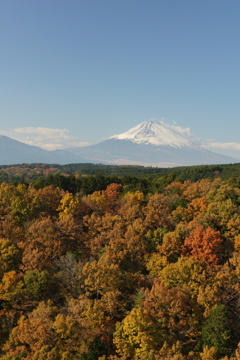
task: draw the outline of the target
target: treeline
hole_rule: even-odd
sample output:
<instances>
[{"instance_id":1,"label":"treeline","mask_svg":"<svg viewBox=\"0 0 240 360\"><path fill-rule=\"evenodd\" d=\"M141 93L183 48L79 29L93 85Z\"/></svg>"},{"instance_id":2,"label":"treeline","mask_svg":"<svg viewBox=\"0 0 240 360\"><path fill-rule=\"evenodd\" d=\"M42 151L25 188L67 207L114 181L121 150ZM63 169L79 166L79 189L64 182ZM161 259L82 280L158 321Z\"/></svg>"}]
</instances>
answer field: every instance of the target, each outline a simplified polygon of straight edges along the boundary
<instances>
[{"instance_id":1,"label":"treeline","mask_svg":"<svg viewBox=\"0 0 240 360\"><path fill-rule=\"evenodd\" d=\"M219 178L196 181L177 181L160 177L156 178L159 188L147 193L145 183L142 191L138 183L104 182L115 179L101 175L85 177L95 182L92 187L96 186L94 191L87 189L72 192L62 184L40 184L40 179L30 184L0 184L0 360L7 360L180 360L238 360L240 356L240 199L239 179L234 177L225 182ZM52 180L75 179L59 174L53 176Z\"/></svg>"},{"instance_id":2,"label":"treeline","mask_svg":"<svg viewBox=\"0 0 240 360\"><path fill-rule=\"evenodd\" d=\"M52 185L74 194L79 193L83 195L87 195L91 194L95 191L104 190L112 183L122 184L125 192L132 190L139 190L145 193L151 192L155 192L164 186L172 180L172 176L167 176L162 178L140 177L131 176L127 175L122 177L112 176L104 176L101 174L92 175L79 177L74 175L68 175L68 176L57 173L59 174L52 175L52 174L44 178L42 177L32 182L32 186L37 189Z\"/></svg>"},{"instance_id":3,"label":"treeline","mask_svg":"<svg viewBox=\"0 0 240 360\"><path fill-rule=\"evenodd\" d=\"M38 179L39 178L45 178L50 175L54 175L59 174L67 176L67 175L82 176L93 176L99 174L106 177L117 177L121 178L125 176L136 177L148 177L152 178L157 177L166 177L171 176L178 181L186 181L184 180L198 181L202 179L214 179L219 176L222 180L226 180L230 177L240 177L240 163L233 164L215 165L190 166L171 168L144 167L142 166L120 166L114 165L92 164L80 163L82 164L70 164L66 165L48 164L23 164L8 166L0 166L0 183L3 182L11 183L22 182L29 183Z\"/></svg>"}]
</instances>

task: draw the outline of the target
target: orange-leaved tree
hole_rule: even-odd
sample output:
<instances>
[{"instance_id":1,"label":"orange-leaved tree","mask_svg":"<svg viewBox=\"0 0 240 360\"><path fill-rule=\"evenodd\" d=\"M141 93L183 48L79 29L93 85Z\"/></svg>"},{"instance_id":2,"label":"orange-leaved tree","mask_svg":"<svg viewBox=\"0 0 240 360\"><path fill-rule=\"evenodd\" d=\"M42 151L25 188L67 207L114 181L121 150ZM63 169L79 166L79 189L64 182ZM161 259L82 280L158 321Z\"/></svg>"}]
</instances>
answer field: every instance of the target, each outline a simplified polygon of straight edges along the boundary
<instances>
[{"instance_id":1,"label":"orange-leaved tree","mask_svg":"<svg viewBox=\"0 0 240 360\"><path fill-rule=\"evenodd\" d=\"M209 264L214 265L219 264L220 260L220 249L222 242L221 236L219 231L216 231L209 227L205 229L201 224L191 231L189 235L185 240L182 248L183 254L187 255L188 254L200 260L204 261Z\"/></svg>"}]
</instances>

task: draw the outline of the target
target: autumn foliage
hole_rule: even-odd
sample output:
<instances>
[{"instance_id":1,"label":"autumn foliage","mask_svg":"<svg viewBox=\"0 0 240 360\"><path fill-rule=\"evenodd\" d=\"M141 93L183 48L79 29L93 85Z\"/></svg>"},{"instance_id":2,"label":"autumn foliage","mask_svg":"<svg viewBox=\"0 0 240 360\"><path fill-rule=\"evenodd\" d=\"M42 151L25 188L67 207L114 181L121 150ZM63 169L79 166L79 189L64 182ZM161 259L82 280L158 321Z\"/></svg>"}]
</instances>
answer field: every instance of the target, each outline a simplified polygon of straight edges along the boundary
<instances>
[{"instance_id":1,"label":"autumn foliage","mask_svg":"<svg viewBox=\"0 0 240 360\"><path fill-rule=\"evenodd\" d=\"M104 187L97 181L95 192L85 191L72 192L54 185L39 187L28 184L0 184L0 360L7 360L175 360L240 360L240 193L238 181L205 180L195 181L169 181L164 187L161 179L155 181L155 188L145 182L146 188L134 187L134 183L126 185L117 180Z\"/></svg>"},{"instance_id":2,"label":"autumn foliage","mask_svg":"<svg viewBox=\"0 0 240 360\"><path fill-rule=\"evenodd\" d=\"M206 229L201 225L199 225L190 232L189 236L185 239L183 244L182 251L184 255L189 254L198 259L212 265L217 265L220 261L221 253L220 253L222 241L220 234L220 231L213 230L212 228L208 227Z\"/></svg>"}]
</instances>

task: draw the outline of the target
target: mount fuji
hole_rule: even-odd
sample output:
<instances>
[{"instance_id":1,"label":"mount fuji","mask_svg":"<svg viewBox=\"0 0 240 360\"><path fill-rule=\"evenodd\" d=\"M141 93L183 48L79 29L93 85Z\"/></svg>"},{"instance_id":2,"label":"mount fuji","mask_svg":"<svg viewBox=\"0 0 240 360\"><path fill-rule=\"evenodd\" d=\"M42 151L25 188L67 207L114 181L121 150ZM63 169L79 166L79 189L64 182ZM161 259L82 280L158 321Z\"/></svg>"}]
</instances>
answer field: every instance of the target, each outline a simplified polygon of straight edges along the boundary
<instances>
[{"instance_id":1,"label":"mount fuji","mask_svg":"<svg viewBox=\"0 0 240 360\"><path fill-rule=\"evenodd\" d=\"M79 147L60 150L48 151L35 146L31 146L4 136L0 136L0 165L27 163L47 163L54 164L85 163L96 163L122 165L136 165L160 167L169 167L194 165L234 163L239 162L235 159L209 151L197 145L191 138L190 132L174 125L169 125L163 122L151 121L145 121L140 124L121 134L112 136L108 139L95 145L84 147Z\"/></svg>"},{"instance_id":2,"label":"mount fuji","mask_svg":"<svg viewBox=\"0 0 240 360\"><path fill-rule=\"evenodd\" d=\"M85 147L66 149L75 155L80 156L89 162L98 163L104 163L120 165L137 165L163 167L212 164L235 163L239 161L227 156L221 155L205 149L191 140L190 132L177 126L169 125L161 121L145 121L125 132L118 135L114 135L102 142L95 145Z\"/></svg>"}]
</instances>

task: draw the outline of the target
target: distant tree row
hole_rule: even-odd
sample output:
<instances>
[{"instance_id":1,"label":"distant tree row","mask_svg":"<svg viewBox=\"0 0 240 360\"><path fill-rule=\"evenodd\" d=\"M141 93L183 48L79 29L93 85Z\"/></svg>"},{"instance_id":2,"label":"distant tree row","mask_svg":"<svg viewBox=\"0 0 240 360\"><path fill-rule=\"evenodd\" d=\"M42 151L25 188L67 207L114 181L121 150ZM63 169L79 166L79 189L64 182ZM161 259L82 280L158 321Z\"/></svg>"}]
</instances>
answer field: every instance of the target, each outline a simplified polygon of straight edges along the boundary
<instances>
[{"instance_id":1,"label":"distant tree row","mask_svg":"<svg viewBox=\"0 0 240 360\"><path fill-rule=\"evenodd\" d=\"M55 165L57 164L23 164L8 166L0 166L0 182L14 183L21 182L29 183L38 179L39 178L45 178L51 175L55 175L59 174L67 176L67 175L82 176L93 176L99 174L105 177L119 178L126 177L148 178L149 179L160 177L164 178L169 176L178 181L186 181L184 180L198 181L202 179L213 179L219 177L223 180L227 180L231 177L240 177L240 163L235 164L215 165L189 166L173 168L164 168L135 166L124 166L80 163L82 164Z\"/></svg>"}]
</instances>

